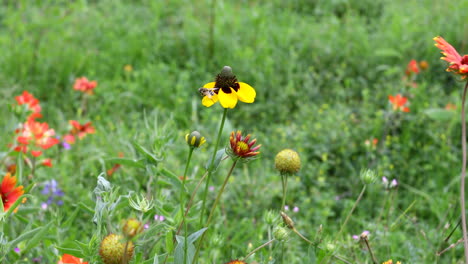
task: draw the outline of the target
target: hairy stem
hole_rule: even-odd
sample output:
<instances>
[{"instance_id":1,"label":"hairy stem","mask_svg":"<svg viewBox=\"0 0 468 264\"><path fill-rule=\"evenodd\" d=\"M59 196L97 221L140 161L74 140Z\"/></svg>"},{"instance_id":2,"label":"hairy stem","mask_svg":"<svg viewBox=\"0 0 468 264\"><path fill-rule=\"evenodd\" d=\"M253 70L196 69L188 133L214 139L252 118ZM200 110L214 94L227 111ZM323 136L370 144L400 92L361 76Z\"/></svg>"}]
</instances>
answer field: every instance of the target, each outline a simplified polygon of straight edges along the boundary
<instances>
[{"instance_id":1,"label":"hairy stem","mask_svg":"<svg viewBox=\"0 0 468 264\"><path fill-rule=\"evenodd\" d=\"M190 148L186 165L182 181L182 189L180 193L180 202L181 208L180 208L182 216L182 221L184 224L184 259L183 263L186 264L187 262L187 252L188 244L187 240L188 234L188 228L186 218L186 216L184 212L185 204L185 184L188 170L191 159L194 149L194 147L190 147Z\"/></svg>"},{"instance_id":2,"label":"hairy stem","mask_svg":"<svg viewBox=\"0 0 468 264\"><path fill-rule=\"evenodd\" d=\"M217 196L211 209L209 216L205 225L204 226L208 228L214 215L214 213L220 200L222 194L236 165L239 159L235 159L226 177L220 190L219 191ZM193 259L197 259L198 257L199 252L203 243L203 241L208 231L206 231L202 235L198 244L197 249L195 253L195 258Z\"/></svg>"},{"instance_id":3,"label":"hairy stem","mask_svg":"<svg viewBox=\"0 0 468 264\"><path fill-rule=\"evenodd\" d=\"M337 235L335 239L335 241L339 238L351 216L356 208L358 204L362 198L363 195L366 189L366 185L364 185L359 195L352 208L348 214Z\"/></svg>"},{"instance_id":4,"label":"hairy stem","mask_svg":"<svg viewBox=\"0 0 468 264\"><path fill-rule=\"evenodd\" d=\"M252 251L247 255L246 256L244 259L245 260L255 253L259 250L263 248L264 247L269 245L275 241L274 237L273 239L270 240L262 245L258 247Z\"/></svg>"},{"instance_id":5,"label":"hairy stem","mask_svg":"<svg viewBox=\"0 0 468 264\"><path fill-rule=\"evenodd\" d=\"M225 108L218 133L218 134L215 146L208 170L208 173L204 191L202 203L202 206L200 214L200 226L202 226L203 222L205 209L206 205L206 199L208 191L209 184L214 165L214 162L218 148L220 141L221 136L225 121L227 114L227 108Z\"/></svg>"},{"instance_id":6,"label":"hairy stem","mask_svg":"<svg viewBox=\"0 0 468 264\"><path fill-rule=\"evenodd\" d=\"M462 159L462 169L461 178L460 195L461 209L462 227L463 239L464 243L465 263L468 264L468 239L466 221L465 198L465 189L466 167L467 152L466 139L466 120L465 107L466 95L468 87L468 81L464 88L462 98L462 110L461 114L462 130Z\"/></svg>"}]
</instances>

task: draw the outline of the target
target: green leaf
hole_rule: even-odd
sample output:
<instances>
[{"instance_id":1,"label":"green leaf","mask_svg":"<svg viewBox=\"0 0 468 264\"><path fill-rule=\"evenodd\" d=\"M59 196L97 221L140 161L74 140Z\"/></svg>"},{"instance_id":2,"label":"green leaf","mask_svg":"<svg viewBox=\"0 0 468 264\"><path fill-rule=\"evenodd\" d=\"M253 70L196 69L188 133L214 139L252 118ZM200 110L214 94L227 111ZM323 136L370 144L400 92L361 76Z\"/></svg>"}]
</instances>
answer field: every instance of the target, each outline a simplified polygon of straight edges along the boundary
<instances>
[{"instance_id":1,"label":"green leaf","mask_svg":"<svg viewBox=\"0 0 468 264\"><path fill-rule=\"evenodd\" d=\"M141 145L136 142L137 141L132 141L132 144L137 151L145 157L148 161L156 166L158 165L158 163L163 159L157 157Z\"/></svg>"},{"instance_id":2,"label":"green leaf","mask_svg":"<svg viewBox=\"0 0 468 264\"><path fill-rule=\"evenodd\" d=\"M221 148L223 149L219 149L216 153L215 158L213 162L213 171L215 171L218 167L222 159L225 155L225 148ZM212 160L210 160L206 163L205 168L205 169L209 170L210 166L210 161Z\"/></svg>"},{"instance_id":3,"label":"green leaf","mask_svg":"<svg viewBox=\"0 0 468 264\"><path fill-rule=\"evenodd\" d=\"M47 225L42 227L26 244L24 252L25 251L27 251L32 248L38 245L43 239L48 232L50 232L50 226L51 226L53 222L49 222Z\"/></svg>"},{"instance_id":4,"label":"green leaf","mask_svg":"<svg viewBox=\"0 0 468 264\"><path fill-rule=\"evenodd\" d=\"M165 242L166 240L166 247L168 254L173 251L174 248L173 239L172 231L170 231L166 233Z\"/></svg>"},{"instance_id":5,"label":"green leaf","mask_svg":"<svg viewBox=\"0 0 468 264\"><path fill-rule=\"evenodd\" d=\"M165 168L161 168L160 171L160 172L162 175L167 177L171 184L175 187L180 191L182 190L182 181L173 173ZM183 191L187 194L188 194L188 189L187 191L186 185Z\"/></svg>"},{"instance_id":6,"label":"green leaf","mask_svg":"<svg viewBox=\"0 0 468 264\"><path fill-rule=\"evenodd\" d=\"M153 264L159 264L159 261L158 256L159 255L155 254L153 262Z\"/></svg>"},{"instance_id":7,"label":"green leaf","mask_svg":"<svg viewBox=\"0 0 468 264\"><path fill-rule=\"evenodd\" d=\"M424 113L430 118L437 121L448 121L453 120L456 116L456 112L444 109L438 108L430 108L432 109L428 109L424 110Z\"/></svg>"},{"instance_id":8,"label":"green leaf","mask_svg":"<svg viewBox=\"0 0 468 264\"><path fill-rule=\"evenodd\" d=\"M69 248L65 247L55 246L55 247L61 254L59 255L68 254L69 254L79 258L84 258L85 256L82 251L81 249Z\"/></svg>"},{"instance_id":9,"label":"green leaf","mask_svg":"<svg viewBox=\"0 0 468 264\"><path fill-rule=\"evenodd\" d=\"M174 255L174 264L186 264L184 263L185 245L185 238L182 236L176 236L176 238L178 242ZM195 247L192 243L188 242L187 245L187 264L191 264L193 260L195 253Z\"/></svg>"},{"instance_id":10,"label":"green leaf","mask_svg":"<svg viewBox=\"0 0 468 264\"><path fill-rule=\"evenodd\" d=\"M127 158L109 158L111 159L106 159L106 161L116 164L119 164L130 167L143 168L145 168L145 164L144 159L140 159L136 160Z\"/></svg>"},{"instance_id":11,"label":"green leaf","mask_svg":"<svg viewBox=\"0 0 468 264\"><path fill-rule=\"evenodd\" d=\"M188 238L189 243L192 243L196 241L208 228L205 227L190 235Z\"/></svg>"}]
</instances>

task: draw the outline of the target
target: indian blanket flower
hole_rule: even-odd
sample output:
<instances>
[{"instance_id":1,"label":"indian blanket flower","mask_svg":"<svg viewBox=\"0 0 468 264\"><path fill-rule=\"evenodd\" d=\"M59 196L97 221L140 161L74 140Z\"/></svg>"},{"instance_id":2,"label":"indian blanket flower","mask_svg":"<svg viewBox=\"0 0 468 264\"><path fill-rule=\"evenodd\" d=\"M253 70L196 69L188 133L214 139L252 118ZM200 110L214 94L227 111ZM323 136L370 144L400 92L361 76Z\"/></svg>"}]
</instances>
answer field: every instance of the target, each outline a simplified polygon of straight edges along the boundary
<instances>
[{"instance_id":1,"label":"indian blanket flower","mask_svg":"<svg viewBox=\"0 0 468 264\"><path fill-rule=\"evenodd\" d=\"M440 59L447 61L450 65L446 70L449 72L453 72L460 75L464 80L468 75L468 55L461 56L454 47L449 44L446 40L439 36L438 36L433 39L436 43L435 46L440 49L442 54L445 56Z\"/></svg>"},{"instance_id":2,"label":"indian blanket flower","mask_svg":"<svg viewBox=\"0 0 468 264\"><path fill-rule=\"evenodd\" d=\"M236 157L244 159L253 157L259 154L261 152L257 151L260 149L261 145L254 146L256 143L256 139L250 140L251 136L249 133L247 136L243 137L241 131L236 131L238 132L231 132L230 141L230 147L227 151L230 156L234 158Z\"/></svg>"},{"instance_id":3,"label":"indian blanket flower","mask_svg":"<svg viewBox=\"0 0 468 264\"><path fill-rule=\"evenodd\" d=\"M74 85L73 84L73 89L80 91L87 94L91 95L93 94L93 90L97 87L97 82L95 81L89 81L86 77L76 78Z\"/></svg>"},{"instance_id":4,"label":"indian blanket flower","mask_svg":"<svg viewBox=\"0 0 468 264\"><path fill-rule=\"evenodd\" d=\"M238 260L233 260L231 261L230 261L224 264L248 264L246 262Z\"/></svg>"},{"instance_id":5,"label":"indian blanket flower","mask_svg":"<svg viewBox=\"0 0 468 264\"><path fill-rule=\"evenodd\" d=\"M409 107L406 106L408 102L408 99L400 94L398 94L395 96L389 95L388 97L390 102L392 105L394 111L410 112L408 111L410 111Z\"/></svg>"},{"instance_id":6,"label":"indian blanket flower","mask_svg":"<svg viewBox=\"0 0 468 264\"><path fill-rule=\"evenodd\" d=\"M395 263L392 261L392 259L389 260L382 263L383 264L402 264L400 263L402 262L398 261Z\"/></svg>"},{"instance_id":7,"label":"indian blanket flower","mask_svg":"<svg viewBox=\"0 0 468 264\"><path fill-rule=\"evenodd\" d=\"M17 200L24 193L23 186L14 187L16 186L17 180L15 176L11 176L11 174L7 173L4 177L1 184L0 189L0 195L3 203L4 211L6 212Z\"/></svg>"},{"instance_id":8,"label":"indian blanket flower","mask_svg":"<svg viewBox=\"0 0 468 264\"><path fill-rule=\"evenodd\" d=\"M417 61L413 59L408 63L406 70L405 69L405 73L407 76L411 76L413 74L418 74L420 72Z\"/></svg>"},{"instance_id":9,"label":"indian blanket flower","mask_svg":"<svg viewBox=\"0 0 468 264\"><path fill-rule=\"evenodd\" d=\"M72 255L66 254L64 254L60 259L57 264L86 264L89 262L83 262L83 259L76 257Z\"/></svg>"},{"instance_id":10,"label":"indian blanket flower","mask_svg":"<svg viewBox=\"0 0 468 264\"><path fill-rule=\"evenodd\" d=\"M204 96L202 100L202 104L207 107L209 107L219 101L223 108L234 108L237 104L238 100L245 103L253 103L256 96L256 92L253 87L247 84L242 82L238 82L236 76L232 73L232 69L228 66L224 66L220 74L216 75L215 82L206 83L203 87L199 89L200 93Z\"/></svg>"},{"instance_id":11,"label":"indian blanket flower","mask_svg":"<svg viewBox=\"0 0 468 264\"><path fill-rule=\"evenodd\" d=\"M43 150L47 149L59 143L61 141L54 137L55 133L54 129L50 129L46 122L42 123L36 121L30 118L26 123L24 123L22 128L16 131L18 135L16 140L19 145L15 147L15 151L25 153L29 150L31 150L31 154L35 157L41 156Z\"/></svg>"}]
</instances>

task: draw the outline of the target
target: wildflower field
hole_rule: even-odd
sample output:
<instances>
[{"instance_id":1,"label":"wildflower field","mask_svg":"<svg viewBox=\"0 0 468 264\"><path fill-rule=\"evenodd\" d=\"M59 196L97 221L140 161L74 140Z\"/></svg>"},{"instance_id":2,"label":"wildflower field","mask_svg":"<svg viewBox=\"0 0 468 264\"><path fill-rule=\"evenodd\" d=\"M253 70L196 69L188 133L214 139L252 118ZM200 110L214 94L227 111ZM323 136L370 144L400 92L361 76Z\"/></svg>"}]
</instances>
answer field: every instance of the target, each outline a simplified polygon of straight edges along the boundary
<instances>
[{"instance_id":1,"label":"wildflower field","mask_svg":"<svg viewBox=\"0 0 468 264\"><path fill-rule=\"evenodd\" d=\"M228 1L218 0L124 1L120 0L40 1L0 1L0 249L0 263L179 264L261 264L302 263L389 264L468 263L468 242L465 214L466 126L464 102L468 85L468 1L430 0L355 0Z\"/></svg>"}]
</instances>

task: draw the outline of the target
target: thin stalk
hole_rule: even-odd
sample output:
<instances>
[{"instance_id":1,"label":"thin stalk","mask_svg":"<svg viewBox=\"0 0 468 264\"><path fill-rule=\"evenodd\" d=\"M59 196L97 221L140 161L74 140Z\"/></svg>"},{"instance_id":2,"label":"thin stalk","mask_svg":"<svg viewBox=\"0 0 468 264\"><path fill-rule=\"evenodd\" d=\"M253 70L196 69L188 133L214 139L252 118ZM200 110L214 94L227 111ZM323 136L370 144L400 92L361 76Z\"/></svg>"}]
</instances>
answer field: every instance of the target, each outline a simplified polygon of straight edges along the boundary
<instances>
[{"instance_id":1,"label":"thin stalk","mask_svg":"<svg viewBox=\"0 0 468 264\"><path fill-rule=\"evenodd\" d=\"M236 165L239 159L235 159L226 177L220 190L219 191L214 203L211 209L209 216L205 225L204 226L208 228L214 215L214 213L220 200L222 194ZM203 243L203 241L207 233L207 232L208 231L204 232L199 241L195 255L194 259L197 259L198 257L199 252Z\"/></svg>"},{"instance_id":2,"label":"thin stalk","mask_svg":"<svg viewBox=\"0 0 468 264\"><path fill-rule=\"evenodd\" d=\"M324 250L322 248L316 245L316 243L314 243L305 237L304 237L295 227L291 230L295 233L302 239L308 243L312 246L319 248L320 250ZM342 257L338 255L333 254L332 257L337 259L347 264L351 264L351 263Z\"/></svg>"},{"instance_id":3,"label":"thin stalk","mask_svg":"<svg viewBox=\"0 0 468 264\"><path fill-rule=\"evenodd\" d=\"M355 209L362 198L363 195L366 189L366 186L368 185L364 185L359 195L352 208L348 214L337 235L335 239L335 241L338 239L343 231Z\"/></svg>"},{"instance_id":4,"label":"thin stalk","mask_svg":"<svg viewBox=\"0 0 468 264\"><path fill-rule=\"evenodd\" d=\"M372 250L370 246L367 238L364 238L364 241L370 253L372 260L374 264L378 264L378 262L375 257L375 255L374 255Z\"/></svg>"},{"instance_id":5,"label":"thin stalk","mask_svg":"<svg viewBox=\"0 0 468 264\"><path fill-rule=\"evenodd\" d=\"M188 170L191 159L194 149L194 147L190 147L190 148L185 169L183 176L182 183L182 189L180 193L180 202L181 208L180 208L182 216L182 221L184 224L184 259L183 263L186 264L187 262L187 253L188 243L187 239L188 235L188 228L186 218L186 216L184 212L185 204L185 197L184 199L185 194L184 192L185 188L185 184Z\"/></svg>"},{"instance_id":6,"label":"thin stalk","mask_svg":"<svg viewBox=\"0 0 468 264\"><path fill-rule=\"evenodd\" d=\"M264 247L269 245L275 241L274 237L273 239L270 240L262 245L258 247L252 251L247 255L246 256L245 258L244 256L244 260L245 260L255 253L259 250L263 248Z\"/></svg>"},{"instance_id":7,"label":"thin stalk","mask_svg":"<svg viewBox=\"0 0 468 264\"><path fill-rule=\"evenodd\" d=\"M214 162L218 148L220 141L222 132L227 114L228 109L226 108L225 107L224 111L219 130L215 146L210 164L208 168L208 173L204 192L203 196L201 212L200 213L200 221L199 225L202 226L203 222L203 216L205 211L207 194L210 180L213 169Z\"/></svg>"},{"instance_id":8,"label":"thin stalk","mask_svg":"<svg viewBox=\"0 0 468 264\"><path fill-rule=\"evenodd\" d=\"M282 181L282 187L283 191L282 204L280 210L284 210L286 197L287 193L288 179L288 175L283 174L281 175Z\"/></svg>"},{"instance_id":9,"label":"thin stalk","mask_svg":"<svg viewBox=\"0 0 468 264\"><path fill-rule=\"evenodd\" d=\"M125 245L122 259L122 264L127 264L127 253L129 242L128 240L127 240Z\"/></svg>"},{"instance_id":10,"label":"thin stalk","mask_svg":"<svg viewBox=\"0 0 468 264\"><path fill-rule=\"evenodd\" d=\"M468 81L464 88L462 98L462 110L461 114L462 124L462 150L463 154L462 163L461 184L460 189L461 213L462 223L463 241L464 243L465 263L468 264L468 238L466 222L465 196L465 186L466 168L467 164L466 161L467 157L466 134L466 122L465 105L466 97L468 86Z\"/></svg>"}]
</instances>

